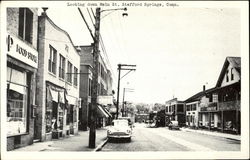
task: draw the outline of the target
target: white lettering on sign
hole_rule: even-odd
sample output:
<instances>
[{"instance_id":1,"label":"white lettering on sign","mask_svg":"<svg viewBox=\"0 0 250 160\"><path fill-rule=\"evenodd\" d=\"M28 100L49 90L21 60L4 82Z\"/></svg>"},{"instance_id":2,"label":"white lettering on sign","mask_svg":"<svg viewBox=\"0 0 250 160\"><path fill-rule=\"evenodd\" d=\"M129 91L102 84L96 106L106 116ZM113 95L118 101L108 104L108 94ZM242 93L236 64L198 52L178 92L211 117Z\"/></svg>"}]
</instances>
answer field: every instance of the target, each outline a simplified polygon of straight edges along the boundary
<instances>
[{"instance_id":1,"label":"white lettering on sign","mask_svg":"<svg viewBox=\"0 0 250 160\"><path fill-rule=\"evenodd\" d=\"M8 35L7 38L7 53L8 55L13 57L35 68L39 67L38 66L38 52L34 49L18 38L15 37L11 35Z\"/></svg>"}]
</instances>

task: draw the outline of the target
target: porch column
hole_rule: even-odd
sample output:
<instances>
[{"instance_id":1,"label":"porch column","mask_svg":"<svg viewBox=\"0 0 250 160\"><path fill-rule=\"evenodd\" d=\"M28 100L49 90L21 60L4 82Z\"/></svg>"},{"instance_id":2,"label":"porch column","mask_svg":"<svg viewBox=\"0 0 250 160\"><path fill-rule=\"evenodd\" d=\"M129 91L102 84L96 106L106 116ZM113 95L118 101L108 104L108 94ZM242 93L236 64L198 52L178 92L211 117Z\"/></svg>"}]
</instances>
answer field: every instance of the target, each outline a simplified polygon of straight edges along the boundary
<instances>
[{"instance_id":1,"label":"porch column","mask_svg":"<svg viewBox=\"0 0 250 160\"><path fill-rule=\"evenodd\" d=\"M211 112L209 112L208 115L208 121L209 123L208 128L210 131L211 127Z\"/></svg>"},{"instance_id":2,"label":"porch column","mask_svg":"<svg viewBox=\"0 0 250 160\"><path fill-rule=\"evenodd\" d=\"M236 108L236 134L239 134L239 112Z\"/></svg>"},{"instance_id":3,"label":"porch column","mask_svg":"<svg viewBox=\"0 0 250 160\"><path fill-rule=\"evenodd\" d=\"M224 113L225 112L221 111L221 131L224 132Z\"/></svg>"}]
</instances>

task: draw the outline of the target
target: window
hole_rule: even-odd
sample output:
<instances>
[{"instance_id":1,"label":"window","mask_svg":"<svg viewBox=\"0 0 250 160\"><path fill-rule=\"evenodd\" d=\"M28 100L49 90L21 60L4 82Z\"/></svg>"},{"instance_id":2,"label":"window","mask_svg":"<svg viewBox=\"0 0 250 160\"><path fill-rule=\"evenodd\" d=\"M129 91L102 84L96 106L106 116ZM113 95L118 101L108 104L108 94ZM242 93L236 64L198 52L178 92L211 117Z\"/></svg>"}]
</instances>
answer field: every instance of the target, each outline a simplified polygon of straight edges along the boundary
<instances>
[{"instance_id":1,"label":"window","mask_svg":"<svg viewBox=\"0 0 250 160\"><path fill-rule=\"evenodd\" d=\"M27 132L27 115L28 97L27 99L28 91L27 80L27 76L26 72L20 71L13 68L7 67L7 135L22 134Z\"/></svg>"},{"instance_id":2,"label":"window","mask_svg":"<svg viewBox=\"0 0 250 160\"><path fill-rule=\"evenodd\" d=\"M50 49L50 53L48 63L48 68L49 72L53 72L51 73L56 74L56 67L57 53L56 49L54 48L50 45L49 47Z\"/></svg>"},{"instance_id":3,"label":"window","mask_svg":"<svg viewBox=\"0 0 250 160\"><path fill-rule=\"evenodd\" d=\"M178 104L177 107L177 112L184 112L184 105L182 104Z\"/></svg>"},{"instance_id":4,"label":"window","mask_svg":"<svg viewBox=\"0 0 250 160\"><path fill-rule=\"evenodd\" d=\"M187 105L187 106L186 110L189 111L190 111L190 105Z\"/></svg>"},{"instance_id":5,"label":"window","mask_svg":"<svg viewBox=\"0 0 250 160\"><path fill-rule=\"evenodd\" d=\"M231 80L234 80L233 68L231 68Z\"/></svg>"},{"instance_id":6,"label":"window","mask_svg":"<svg viewBox=\"0 0 250 160\"><path fill-rule=\"evenodd\" d=\"M19 8L19 22L18 35L24 40L32 44L32 36L33 20L33 14L31 10L27 8Z\"/></svg>"},{"instance_id":7,"label":"window","mask_svg":"<svg viewBox=\"0 0 250 160\"><path fill-rule=\"evenodd\" d=\"M72 65L68 60L67 73L67 81L70 83L72 83Z\"/></svg>"},{"instance_id":8,"label":"window","mask_svg":"<svg viewBox=\"0 0 250 160\"><path fill-rule=\"evenodd\" d=\"M213 102L218 102L218 94L214 94L212 95L213 97Z\"/></svg>"},{"instance_id":9,"label":"window","mask_svg":"<svg viewBox=\"0 0 250 160\"><path fill-rule=\"evenodd\" d=\"M192 111L195 111L196 109L196 104L193 104L192 107Z\"/></svg>"},{"instance_id":10,"label":"window","mask_svg":"<svg viewBox=\"0 0 250 160\"><path fill-rule=\"evenodd\" d=\"M60 53L59 66L59 77L63 79L65 79L65 59Z\"/></svg>"},{"instance_id":11,"label":"window","mask_svg":"<svg viewBox=\"0 0 250 160\"><path fill-rule=\"evenodd\" d=\"M77 86L77 83L78 79L77 81L78 75L78 70L75 66L74 69L74 85Z\"/></svg>"},{"instance_id":12,"label":"window","mask_svg":"<svg viewBox=\"0 0 250 160\"><path fill-rule=\"evenodd\" d=\"M227 69L226 74L226 82L230 81L229 80L228 73L229 71Z\"/></svg>"},{"instance_id":13,"label":"window","mask_svg":"<svg viewBox=\"0 0 250 160\"><path fill-rule=\"evenodd\" d=\"M87 95L91 96L91 89L92 83L91 85L92 81L93 80L89 79L89 86L88 84L89 94Z\"/></svg>"}]
</instances>

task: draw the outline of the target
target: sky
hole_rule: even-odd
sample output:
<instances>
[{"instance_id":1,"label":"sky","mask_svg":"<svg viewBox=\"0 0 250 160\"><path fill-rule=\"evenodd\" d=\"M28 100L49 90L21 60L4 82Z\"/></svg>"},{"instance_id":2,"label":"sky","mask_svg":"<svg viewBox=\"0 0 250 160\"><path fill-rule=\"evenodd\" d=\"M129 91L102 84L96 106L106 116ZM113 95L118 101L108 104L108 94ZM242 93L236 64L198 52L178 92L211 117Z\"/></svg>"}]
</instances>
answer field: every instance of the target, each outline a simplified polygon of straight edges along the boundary
<instances>
[{"instance_id":1,"label":"sky","mask_svg":"<svg viewBox=\"0 0 250 160\"><path fill-rule=\"evenodd\" d=\"M240 57L241 48L241 33L240 10L235 8L208 8L204 7L194 8L189 8L175 7L177 8L165 7L160 8L154 7L127 7L128 16L122 16L123 11L114 11L116 12L105 11L101 12L101 34L109 60L111 69L114 75L113 79L114 83L113 88L117 93L117 77L118 73L117 68L117 63L136 65L136 71L130 73L121 79L120 100L121 102L123 88L130 88L135 91L125 93L125 100L133 102L156 103L164 103L174 97L180 100L184 100L201 91L205 84L207 89L215 86L224 62L227 56L235 56ZM74 45L90 45L93 41L87 28L79 13L77 7L66 7L64 8L49 8L46 13L57 25L69 33ZM86 7L80 7L93 33L94 31L93 26ZM126 74L126 71L121 71L122 75ZM100 9L109 9L109 7ZM89 7L90 15L92 13ZM96 8L93 8L94 13Z\"/></svg>"}]
</instances>

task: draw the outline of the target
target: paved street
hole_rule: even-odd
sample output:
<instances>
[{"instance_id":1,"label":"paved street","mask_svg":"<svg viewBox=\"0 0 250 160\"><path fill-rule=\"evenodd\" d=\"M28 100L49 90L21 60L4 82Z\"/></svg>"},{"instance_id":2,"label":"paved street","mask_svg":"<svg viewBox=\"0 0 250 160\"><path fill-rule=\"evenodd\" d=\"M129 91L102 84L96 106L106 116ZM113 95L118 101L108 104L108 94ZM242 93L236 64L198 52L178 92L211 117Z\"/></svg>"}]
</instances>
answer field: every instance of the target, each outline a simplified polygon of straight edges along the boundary
<instances>
[{"instance_id":1,"label":"paved street","mask_svg":"<svg viewBox=\"0 0 250 160\"><path fill-rule=\"evenodd\" d=\"M146 128L144 124L136 124L133 130L133 136L131 142L125 141L119 141L113 140L108 142L102 149L103 152L122 151L240 151L240 141L221 137L214 136L191 132L187 132L179 130L168 130L168 128Z\"/></svg>"}]
</instances>

